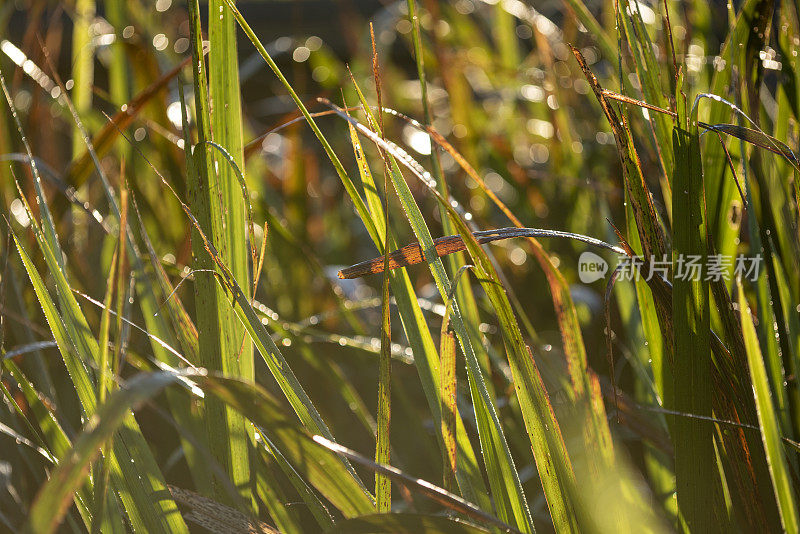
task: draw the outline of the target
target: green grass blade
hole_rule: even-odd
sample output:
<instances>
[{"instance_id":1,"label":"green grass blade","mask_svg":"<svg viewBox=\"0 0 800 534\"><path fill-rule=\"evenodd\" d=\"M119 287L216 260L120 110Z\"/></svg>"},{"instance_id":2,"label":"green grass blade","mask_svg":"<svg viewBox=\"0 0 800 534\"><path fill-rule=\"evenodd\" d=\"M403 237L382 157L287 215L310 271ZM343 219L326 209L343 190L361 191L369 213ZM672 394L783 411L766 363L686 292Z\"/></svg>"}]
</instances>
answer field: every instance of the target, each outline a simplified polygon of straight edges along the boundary
<instances>
[{"instance_id":1,"label":"green grass blade","mask_svg":"<svg viewBox=\"0 0 800 534\"><path fill-rule=\"evenodd\" d=\"M438 359L434 343L424 319L411 282L406 272L402 271L399 275L393 274L390 278L390 282L407 336L416 356L415 360L430 409L438 423L441 417L437 367ZM377 231L377 225L384 220L382 210L379 215L370 217L370 213L345 171L340 161L319 129L303 103L240 13L230 4L239 23L251 41L290 94L322 145L334 166L369 234L379 251L383 251L384 234ZM464 430L463 422L459 418L457 429L457 439L459 450L459 464L458 477L462 495L486 508L491 506L485 491L481 473L477 465L474 451Z\"/></svg>"},{"instance_id":2,"label":"green grass blade","mask_svg":"<svg viewBox=\"0 0 800 534\"><path fill-rule=\"evenodd\" d=\"M348 118L361 133L393 155L424 183L441 204L446 206L448 214L462 237L476 265L476 276L481 280L499 318L519 401L554 521L559 529L574 530L574 517L568 512L569 506L562 484L569 484L572 468L541 378L523 339L507 297L488 257L449 201L441 196L427 178L423 169L409 156L380 138L362 125ZM513 461L502 453L508 449L491 400L486 398L488 392L480 384L483 379L473 354L466 350L462 335L458 337L465 355L473 391L477 417L486 417L485 438L495 440L485 445L495 448L483 451L487 462L496 461L495 467L501 471L513 466ZM423 221L417 228L422 249L437 260L431 238ZM410 192L394 161L393 180L401 202ZM514 505L514 495L511 481L507 481L505 497ZM455 303L453 309L453 327L458 335L460 322ZM416 206L412 198L405 198L407 211ZM437 268L431 268L434 273L443 268L440 260ZM529 528L525 523L517 523L519 529ZM452 291L447 281L448 290L443 299ZM499 457L492 457L496 450ZM479 402L487 402L483 408ZM490 471L488 476L498 475ZM433 266L438 265L430 259Z\"/></svg>"},{"instance_id":3,"label":"green grass blade","mask_svg":"<svg viewBox=\"0 0 800 534\"><path fill-rule=\"evenodd\" d=\"M709 292L709 282L676 275L674 280L673 303L675 360L674 367L674 386L665 400L668 406L680 412L707 416L711 416L712 404ZM689 114L685 96L678 91L678 119L673 132L676 166L672 184L675 192L673 238L673 272L680 273L680 262L691 256L707 257L703 175L701 164L696 108ZM675 449L675 464L678 504L683 520L690 530L706 531L719 524L719 478L714 446L713 427L701 421L687 418L676 418L671 429Z\"/></svg>"},{"instance_id":4,"label":"green grass blade","mask_svg":"<svg viewBox=\"0 0 800 534\"><path fill-rule=\"evenodd\" d=\"M444 328L440 340L440 370L441 376L440 381L442 401L442 434L444 443L443 466L444 487L449 490L453 488L457 466L455 434L457 409L456 402L456 346L454 334Z\"/></svg>"},{"instance_id":5,"label":"green grass blade","mask_svg":"<svg viewBox=\"0 0 800 534\"><path fill-rule=\"evenodd\" d=\"M94 82L94 47L92 31L96 8L95 0L79 0L75 3L74 24L72 35L72 77L74 81L73 92L73 100L79 113L85 115L91 110L92 100L92 86ZM73 158L78 156L83 147L82 135L76 125L73 135Z\"/></svg>"},{"instance_id":6,"label":"green grass blade","mask_svg":"<svg viewBox=\"0 0 800 534\"><path fill-rule=\"evenodd\" d=\"M276 447L270 445L265 435L257 430L260 436L264 441L264 446L258 449L260 457L264 462L262 467L268 470L271 463L273 462L277 463L279 468L283 472L308 508L320 527L324 529L333 525L333 518L328 510L309 485L291 464ZM284 507L284 503L280 503L280 507ZM275 513L286 513L277 511Z\"/></svg>"},{"instance_id":7,"label":"green grass blade","mask_svg":"<svg viewBox=\"0 0 800 534\"><path fill-rule=\"evenodd\" d=\"M532 530L533 526L528 506L497 412L493 398L489 394L481 368L473 349L472 343L457 304L453 302L452 315L452 324L466 359L476 413L490 484L499 516L506 522L514 523L523 530ZM414 232L424 251L432 251L434 247L432 237L413 196L396 162L392 161L391 176L394 187ZM443 300L451 293L452 287L440 258L434 253L427 256L429 267Z\"/></svg>"},{"instance_id":8,"label":"green grass blade","mask_svg":"<svg viewBox=\"0 0 800 534\"><path fill-rule=\"evenodd\" d=\"M387 272L383 286L383 299L381 329L381 352L379 362L378 387L378 397L375 462L389 464L391 460L390 433L391 405L391 337L389 307L389 289ZM353 147L358 169L367 197L367 202L373 217L380 211L379 205L380 200L374 188L374 180L356 131L352 125L348 124L350 132L350 139ZM391 481L382 474L376 473L375 478L375 486L376 508L378 512L389 512L391 508ZM388 227L385 220L381 224L376 222L377 231L382 233L388 241Z\"/></svg>"},{"instance_id":9,"label":"green grass blade","mask_svg":"<svg viewBox=\"0 0 800 534\"><path fill-rule=\"evenodd\" d=\"M168 384L174 381L173 375L164 373L147 376L141 380L132 380L127 387L113 394L107 403L98 410L95 417L89 420L84 430L75 442L72 448L60 462L48 481L40 491L30 511L27 532L50 533L56 530L72 500L74 492L78 490L86 479L85 475L90 463L98 454L102 445L116 433L130 416L130 408L137 403L147 399ZM178 509L174 507L170 514L179 517Z\"/></svg>"},{"instance_id":10,"label":"green grass blade","mask_svg":"<svg viewBox=\"0 0 800 534\"><path fill-rule=\"evenodd\" d=\"M800 521L797 502L792 483L785 450L781 438L780 426L775 409L764 363L750 310L745 297L740 279L737 283L739 308L741 315L742 328L757 409L759 425L766 452L775 495L779 505L782 526L786 532L795 533L800 531Z\"/></svg>"},{"instance_id":11,"label":"green grass blade","mask_svg":"<svg viewBox=\"0 0 800 534\"><path fill-rule=\"evenodd\" d=\"M240 167L243 162L243 149L235 22L223 2L209 2L209 37L211 43L208 60L208 79L206 83L203 56L199 41L201 33L198 2L191 2L195 96L199 143L191 158L197 162L188 166L193 210L199 223L215 245L220 258L230 269L229 274L243 289L243 298L248 299L251 285L248 273L247 235L245 231L245 208L239 184L233 169L208 149L207 144L212 141L225 149ZM196 274L195 295L199 341L199 362L206 368L250 380L254 377L252 348L242 326L228 303L224 288L213 283L210 272ZM209 449L244 497L248 498L251 481L248 450L254 437L253 431L239 415L215 399L210 399L205 403L204 416ZM197 269L213 269L213 260L206 255L201 240L195 233L192 242ZM212 483L212 498L223 503L230 503L229 496L219 485Z\"/></svg>"},{"instance_id":12,"label":"green grass blade","mask_svg":"<svg viewBox=\"0 0 800 534\"><path fill-rule=\"evenodd\" d=\"M69 285L29 208L25 203L40 248L46 260L57 289L62 311L60 315L32 261L25 251L16 235L13 235L19 252L60 350L68 369L85 414L89 418L96 412L95 381L85 365L98 365L99 348L80 309ZM111 459L112 480L119 492L130 521L136 527L158 532L168 529L174 532L184 531L186 527L181 518L175 512L174 502L169 500L153 503L148 495L165 488L163 477L133 416L129 414L113 444Z\"/></svg>"}]
</instances>

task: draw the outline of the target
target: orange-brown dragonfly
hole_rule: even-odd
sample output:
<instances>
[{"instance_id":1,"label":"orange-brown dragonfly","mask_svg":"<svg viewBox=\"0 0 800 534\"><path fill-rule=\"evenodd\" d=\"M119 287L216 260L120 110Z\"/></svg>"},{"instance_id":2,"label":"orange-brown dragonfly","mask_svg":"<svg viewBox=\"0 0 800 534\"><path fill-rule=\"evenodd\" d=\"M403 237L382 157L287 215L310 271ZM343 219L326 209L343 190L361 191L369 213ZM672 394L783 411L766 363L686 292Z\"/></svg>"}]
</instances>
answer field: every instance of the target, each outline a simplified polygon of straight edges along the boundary
<instances>
[{"instance_id":1,"label":"orange-brown dragonfly","mask_svg":"<svg viewBox=\"0 0 800 534\"><path fill-rule=\"evenodd\" d=\"M511 238L526 237L559 237L573 239L613 251L619 254L627 254L624 249L594 238L574 233L542 229L509 227L493 230L472 232L478 244L483 244ZM416 242L388 254L388 266L390 270L417 264L425 261L420 244ZM384 272L384 256L376 258L359 263L339 271L338 276L342 279L351 279ZM438 238L433 241L435 253L440 257L467 249L461 235L451 235Z\"/></svg>"}]
</instances>

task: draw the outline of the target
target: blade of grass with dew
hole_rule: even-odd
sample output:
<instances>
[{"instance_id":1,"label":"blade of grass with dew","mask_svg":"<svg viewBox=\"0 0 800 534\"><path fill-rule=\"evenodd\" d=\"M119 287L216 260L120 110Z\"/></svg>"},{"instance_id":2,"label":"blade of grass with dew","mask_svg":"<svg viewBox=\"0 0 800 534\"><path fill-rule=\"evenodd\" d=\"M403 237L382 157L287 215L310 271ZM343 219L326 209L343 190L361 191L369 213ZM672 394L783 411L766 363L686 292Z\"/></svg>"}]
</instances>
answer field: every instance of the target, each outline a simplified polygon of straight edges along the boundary
<instances>
[{"instance_id":1,"label":"blade of grass with dew","mask_svg":"<svg viewBox=\"0 0 800 534\"><path fill-rule=\"evenodd\" d=\"M92 88L94 81L94 51L93 34L91 29L96 9L95 0L76 0L75 5L75 12L74 25L72 33L72 43L71 58L73 86L73 98L76 108L81 115L85 115L92 110ZM76 125L73 132L72 143L72 150L73 158L76 158L82 149L82 136Z\"/></svg>"},{"instance_id":2,"label":"blade of grass with dew","mask_svg":"<svg viewBox=\"0 0 800 534\"><path fill-rule=\"evenodd\" d=\"M599 102L612 130L623 171L623 185L630 195L629 200L632 206L637 229L646 261L653 255L663 259L666 249L664 231L643 176L638 154L636 150L628 123L624 115L620 116L618 112L606 98L596 76L589 68L584 57L580 51L572 47L572 52Z\"/></svg>"},{"instance_id":3,"label":"blade of grass with dew","mask_svg":"<svg viewBox=\"0 0 800 534\"><path fill-rule=\"evenodd\" d=\"M104 299L104 308L101 314L100 333L98 342L100 351L97 378L97 396L99 405L104 404L110 387L111 379L114 375L109 359L110 328L111 308L115 287L115 282L118 277L117 267L118 257L125 254L117 247L113 254L106 282L106 295ZM104 444L99 458L93 465L94 493L91 532L95 534L101 531L107 512L111 507L107 505L109 498L113 498L113 492L107 492L110 478L108 447ZM124 241L124 235L120 235L119 245L122 246ZM121 339L117 339L117 343L121 343ZM119 227L124 230L125 225ZM118 271L122 272L121 266Z\"/></svg>"},{"instance_id":4,"label":"blade of grass with dew","mask_svg":"<svg viewBox=\"0 0 800 534\"><path fill-rule=\"evenodd\" d=\"M235 19L226 11L223 0L212 0L209 4L209 40L212 44L208 56L208 84L211 107L210 124L213 140L228 151L239 168L244 166L242 113L241 109ZM245 201L234 170L230 166L215 164L219 173L217 180L222 200L222 211L214 210L211 215L216 214L213 238L221 257L228 265L233 276L240 284L246 296L250 294L247 245L249 241L244 225L246 212ZM254 380L254 366L252 344L246 342L244 330L227 308L223 314L219 306L220 327L225 329L219 345L220 355L223 359L222 370L229 366L232 371L247 380ZM234 460L234 484L248 479L247 452L244 446L237 451L231 450L231 456ZM231 418L228 423L232 428L244 426L244 421ZM207 176L209 191L214 188L214 180ZM247 433L253 438L252 430L247 429ZM223 342L226 335L230 343ZM226 219L219 220L224 212ZM235 428L234 433L243 431Z\"/></svg>"},{"instance_id":5,"label":"blade of grass with dew","mask_svg":"<svg viewBox=\"0 0 800 534\"><path fill-rule=\"evenodd\" d=\"M273 464L277 464L279 468L288 479L310 511L320 528L325 529L333 525L333 520L329 512L308 484L277 449L268 443L268 439L257 429L255 430L263 441L263 446L257 448L257 453L261 464L257 474L260 477L264 475L271 477L273 482L270 486L259 484L258 490L261 494L280 491L280 487L270 471ZM299 528L296 518L297 514L287 509L285 497L272 505L266 503L271 515L289 516L282 522L293 521L293 528Z\"/></svg>"},{"instance_id":6,"label":"blade of grass with dew","mask_svg":"<svg viewBox=\"0 0 800 534\"><path fill-rule=\"evenodd\" d=\"M792 176L792 169L785 166L786 160L758 150L754 150L749 161L753 171L751 176L759 183L760 198L756 201L761 204L761 223L768 233L772 255L786 272L796 272L800 267L800 242L796 228L797 211L794 206L793 189L788 183ZM793 277L789 282L789 292L796 296L798 292L797 278ZM787 302L780 302L781 307L791 306L798 301L794 299Z\"/></svg>"},{"instance_id":7,"label":"blade of grass with dew","mask_svg":"<svg viewBox=\"0 0 800 534\"><path fill-rule=\"evenodd\" d=\"M737 280L738 300L744 338L750 372L753 384L753 392L758 410L758 416L760 431L766 449L774 491L779 505L782 525L786 532L800 532L800 519L798 515L798 507L784 448L782 443L780 426L771 397L769 382L750 311L740 280Z\"/></svg>"},{"instance_id":8,"label":"blade of grass with dew","mask_svg":"<svg viewBox=\"0 0 800 534\"><path fill-rule=\"evenodd\" d=\"M202 31L198 1L190 1L193 73L198 144L192 152L186 147L185 154L193 162L187 165L190 203L199 223L215 245L222 259L231 269L230 275L246 290L242 297L248 299L250 284L248 275L244 207L239 186L231 168L209 153L207 143L212 140L230 149L234 157L242 161L242 130L234 22L229 13L220 2L209 2L209 33L212 44L206 69L201 40ZM224 288L213 282L214 260L207 255L202 241L193 229L192 246L196 269L194 286L198 336L199 362L206 368L219 371L226 375L253 379L253 361L250 343L228 302ZM248 450L253 439L252 430L242 417L216 399L207 399L204 403L204 422L209 449L245 498L250 494L248 487L251 481ZM232 503L226 492L213 478L210 496L221 503Z\"/></svg>"},{"instance_id":9,"label":"blade of grass with dew","mask_svg":"<svg viewBox=\"0 0 800 534\"><path fill-rule=\"evenodd\" d=\"M163 478L156 464L132 414L128 413L123 426L113 440L110 466L113 484L119 493L131 524L151 532L184 532L186 528L171 499L154 504L149 497L152 493L165 489ZM85 365L92 363L99 352L96 341L90 336L88 325L50 251L30 211L29 216L34 223L35 233L55 281L63 307L68 311L64 320L58 312L30 258L15 235L15 241L39 300L66 364L87 418L91 418L95 414L97 405L93 382ZM80 357L73 356L73 352L77 353Z\"/></svg>"},{"instance_id":10,"label":"blade of grass with dew","mask_svg":"<svg viewBox=\"0 0 800 534\"><path fill-rule=\"evenodd\" d=\"M783 304L779 311L776 306L775 312L782 311L788 339L786 344L791 352L790 356L796 361L800 350L800 343L798 343L798 335L800 335L800 317L798 317L797 308L793 312L791 308L791 304L799 300L795 297L793 298L790 278L786 276L785 272L781 264L777 261L773 261L773 270L779 295L778 296Z\"/></svg>"},{"instance_id":11,"label":"blade of grass with dew","mask_svg":"<svg viewBox=\"0 0 800 534\"><path fill-rule=\"evenodd\" d=\"M542 382L532 357L524 343L506 295L488 257L449 201L441 196L427 177L424 169L405 152L383 140L373 132L340 112L339 115L358 127L360 132L400 161L421 181L442 205L446 206L448 214L459 232L477 267L476 273L490 298L500 320L518 396L531 444L554 521L558 528L568 531L575 529L574 514L569 513L563 485L569 484L573 475L563 440ZM476 415L480 415L478 402L483 401L492 408L491 399L485 399L486 393L478 381L483 378L473 355L465 350L473 399L476 404ZM394 161L393 166L393 180L401 202L407 192L410 197L408 186ZM492 419L488 423L489 437L495 437L491 431L500 427L495 421L496 412L490 412L484 408L484 414ZM454 328L458 335L457 308L455 304L452 311ZM503 440L491 444L500 448L505 444L501 426L497 437ZM422 250L434 250L431 240L427 248L423 243ZM507 465L513 466L513 461L509 459ZM504 464L500 462L496 467L503 468ZM492 459L485 450L485 458ZM527 525L517 525L523 529Z\"/></svg>"},{"instance_id":12,"label":"blade of grass with dew","mask_svg":"<svg viewBox=\"0 0 800 534\"><path fill-rule=\"evenodd\" d=\"M196 378L197 383L207 394L212 394L250 420L269 441L290 463L300 474L348 518L374 512L374 503L365 491L361 482L350 475L343 460L331 454L321 454L319 449L307 439L307 430L302 429L270 395L259 386L243 382L236 379L217 376Z\"/></svg>"},{"instance_id":13,"label":"blade of grass with dew","mask_svg":"<svg viewBox=\"0 0 800 534\"><path fill-rule=\"evenodd\" d=\"M455 426L457 409L456 402L456 346L454 334L443 327L440 339L440 371L441 375L440 382L442 390L442 434L444 443L443 466L443 485L445 489L453 490L457 465L457 455L455 437Z\"/></svg>"},{"instance_id":14,"label":"blade of grass with dew","mask_svg":"<svg viewBox=\"0 0 800 534\"><path fill-rule=\"evenodd\" d=\"M486 386L485 379L463 320L458 305L454 302L452 312L452 320L453 328L466 358L476 416L479 426L479 433L483 445L482 450L487 467L487 473L498 514L504 521L515 524L523 530L533 530L532 521L526 499L499 419L494 401ZM392 161L390 170L393 184L411 226L424 251L434 251L434 246L432 237L406 181L403 176L396 161ZM452 287L440 258L434 253L425 254L431 272L443 299L451 292ZM386 150L391 153L397 150Z\"/></svg>"},{"instance_id":15,"label":"blade of grass with dew","mask_svg":"<svg viewBox=\"0 0 800 534\"><path fill-rule=\"evenodd\" d=\"M125 389L119 390L110 396L108 403L101 406L94 417L89 419L83 431L75 441L72 448L60 462L48 481L40 490L29 514L27 528L28 532L47 533L54 532L57 528L72 501L74 493L86 479L85 474L89 467L89 463L97 456L103 444L122 429L130 415L132 406L150 397L175 379L172 374L163 373L146 376L140 380L133 379ZM174 508L170 515L181 517L178 510ZM161 491L167 491L165 486Z\"/></svg>"},{"instance_id":16,"label":"blade of grass with dew","mask_svg":"<svg viewBox=\"0 0 800 534\"><path fill-rule=\"evenodd\" d=\"M680 275L681 263L691 256L699 256L701 266L707 254L703 172L701 165L696 106L690 112L680 84L676 96L678 116L673 135L676 166L672 182L675 196L673 226L673 272L675 272L673 298L674 336L674 383L671 396L665 398L666 406L681 412L710 416L712 412L711 354L709 334L710 322L708 282ZM676 418L673 423L672 434L675 450L675 466L678 506L686 526L692 530L705 531L719 525L720 501L719 475L714 450L713 427L703 422L685 418Z\"/></svg>"},{"instance_id":17,"label":"blade of grass with dew","mask_svg":"<svg viewBox=\"0 0 800 534\"><path fill-rule=\"evenodd\" d=\"M438 375L435 371L438 365L438 359L433 341L424 319L408 275L403 271L400 275L391 277L392 292L395 296L407 336L416 356L415 360L431 411L438 423L441 417L441 400L438 394ZM287 90L309 124L325 150L344 186L353 201L357 211L373 241L381 252L384 248L383 235L376 230L376 225L385 218L381 215L372 217L330 145L319 129L303 103L245 20L232 3L226 0L239 24L262 57ZM459 459L465 462L459 465L459 485L465 496L479 503L482 507L490 508L474 452L464 430L463 424L459 417L457 435L459 447Z\"/></svg>"},{"instance_id":18,"label":"blade of grass with dew","mask_svg":"<svg viewBox=\"0 0 800 534\"><path fill-rule=\"evenodd\" d=\"M461 419L457 413L456 424L456 438L458 445L457 462L466 462L468 471L464 469L464 465L457 466L456 479L464 496L473 495L478 497L477 503L491 507L489 503L484 503L483 497L485 493L482 482L475 481L475 461L474 454L466 437ZM442 416L441 407L442 400L438 373L434 371L440 364L439 358L435 353L435 349L431 347L432 353L425 351L426 356L436 362L432 365L429 364L426 370L426 375L420 375L423 380L423 386L427 394L429 390L426 386L426 377L432 382L432 386L436 388L429 396L429 406L432 412L438 415L440 425ZM389 275L401 315L403 319L403 312L409 310L405 302L409 302L409 297L414 297L413 289L410 288L410 281L406 272L402 269L404 287L394 283L397 279L397 275ZM371 109L359 87L353 82L363 108L373 126L380 128L380 124L372 114ZM394 157L390 153L389 158L392 169L386 171L391 173L393 186L397 191L396 175L399 171ZM427 342L430 338L429 331L423 322L416 332L425 335L424 341L426 348L432 345L432 339L429 346ZM461 476L462 472L467 472L470 479L467 479L472 488L466 488ZM417 317L420 310L415 297L412 303L414 316ZM383 213L383 207L378 204L370 208L379 213L382 219ZM439 434L443 455L447 449L444 440L444 435ZM409 336L409 339L413 346L414 338ZM389 246L393 247L393 241L389 241ZM398 288L402 292L398 298ZM414 346L415 355L419 353ZM349 127L355 125L348 122ZM404 320L404 328L408 324ZM373 181L370 187L375 187ZM379 248L383 248L382 242ZM408 199L408 194L404 198ZM419 361L415 357L415 362ZM435 400L431 399L435 396Z\"/></svg>"},{"instance_id":19,"label":"blade of grass with dew","mask_svg":"<svg viewBox=\"0 0 800 534\"><path fill-rule=\"evenodd\" d=\"M378 397L375 459L377 463L390 464L391 370L391 338L389 308L389 296L388 273L385 273L382 288L383 303L381 317L381 352L379 360L378 387ZM348 123L351 143L353 147L358 169L365 192L374 191L368 197L367 203L374 218L376 214L375 202L380 203L377 192L369 188L375 183L355 128ZM375 481L376 511L380 513L391 511L391 483L389 479L376 472ZM383 233L386 242L389 238L389 228L384 219L383 225L376 224L377 231ZM384 193L388 196L390 190L386 189Z\"/></svg>"}]
</instances>

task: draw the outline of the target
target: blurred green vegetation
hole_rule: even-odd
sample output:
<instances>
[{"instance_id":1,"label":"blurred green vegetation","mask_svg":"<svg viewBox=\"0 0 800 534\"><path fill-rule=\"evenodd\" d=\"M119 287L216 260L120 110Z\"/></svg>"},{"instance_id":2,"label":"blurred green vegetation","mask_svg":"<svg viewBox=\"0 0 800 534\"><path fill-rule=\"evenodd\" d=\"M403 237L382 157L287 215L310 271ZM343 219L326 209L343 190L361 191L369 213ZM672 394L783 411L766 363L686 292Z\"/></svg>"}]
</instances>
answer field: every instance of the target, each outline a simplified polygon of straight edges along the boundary
<instances>
[{"instance_id":1,"label":"blurred green vegetation","mask_svg":"<svg viewBox=\"0 0 800 534\"><path fill-rule=\"evenodd\" d=\"M670 531L797 531L800 421L800 245L797 147L800 111L800 6L759 0L726 3L481 0L236 2L230 1L15 0L0 4L0 71L7 103L0 106L0 286L3 407L0 411L0 524L9 530L148 531L275 529L288 532ZM467 251L394 271L381 275L340 281L337 271L416 241L432 252L432 238L461 233ZM719 279L680 280L680 255L761 257L759 276L736 283L733 263ZM614 269L627 254L667 262L667 279L617 280ZM502 240L481 248L469 233L512 226L568 232L569 236ZM578 259L589 249L611 265L604 278L583 284ZM376 479L369 457L452 492L444 497L386 470ZM326 105L324 98L348 110L362 130ZM621 245L614 250L593 248L581 236Z\"/></svg>"}]
</instances>

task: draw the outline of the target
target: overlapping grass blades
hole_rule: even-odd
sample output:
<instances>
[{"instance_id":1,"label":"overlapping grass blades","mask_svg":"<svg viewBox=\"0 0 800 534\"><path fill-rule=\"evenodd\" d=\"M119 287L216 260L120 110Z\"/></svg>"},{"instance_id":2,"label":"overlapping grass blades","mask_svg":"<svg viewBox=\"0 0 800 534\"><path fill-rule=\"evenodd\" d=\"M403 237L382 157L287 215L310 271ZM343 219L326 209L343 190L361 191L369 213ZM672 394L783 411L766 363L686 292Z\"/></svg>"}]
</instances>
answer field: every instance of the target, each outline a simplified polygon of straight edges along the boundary
<instances>
[{"instance_id":1,"label":"overlapping grass blades","mask_svg":"<svg viewBox=\"0 0 800 534\"><path fill-rule=\"evenodd\" d=\"M208 35L202 36L200 2L156 4L157 17L112 0L93 22L100 35L67 35L83 49L70 51L74 103L52 64L55 85L44 85L29 43L15 41L15 27L0 40L3 91L12 113L0 112L0 160L20 163L19 182L3 163L0 190L10 234L0 261L0 348L3 370L0 440L19 440L0 460L12 468L0 497L0 529L40 531L184 531L189 521L218 531L236 528L288 532L500 532L715 531L796 531L800 417L800 282L800 184L796 145L800 82L797 6L750 0L728 6L622 1L601 6L576 0L533 7L517 0L388 3L366 23L342 8L347 60L329 34L303 35L312 16L293 3L299 25L268 44L255 7L211 1ZM642 261L641 276L631 284L610 261L604 284L584 281L576 264L584 242L538 238L581 234L621 243L604 249ZM684 256L736 256L761 257L761 270L734 283L732 264L720 279L682 279ZM30 14L31 36L52 4L0 6L0 29L21 9ZM346 109L309 113L310 104L341 91ZM256 50L234 54L237 23ZM267 130L242 149L243 125ZM383 280L335 280L340 265L345 278L384 271ZM59 34L52 26L44 40L56 59ZM90 1L79 1L75 14L80 32ZM646 276L651 262L664 262L665 276ZM70 143L52 148L61 131L74 133ZM252 344L265 364L247 359ZM393 269L403 258L421 267Z\"/></svg>"},{"instance_id":2,"label":"overlapping grass blades","mask_svg":"<svg viewBox=\"0 0 800 534\"><path fill-rule=\"evenodd\" d=\"M741 322L748 362L758 414L759 427L764 443L769 464L774 493L779 504L782 528L787 532L798 532L800 528L796 496L790 482L790 474L785 451L780 439L781 431L767 378L767 374L756 333L753 326L751 313L741 284L741 280L737 280L738 302L741 315Z\"/></svg>"},{"instance_id":3,"label":"overlapping grass blades","mask_svg":"<svg viewBox=\"0 0 800 534\"><path fill-rule=\"evenodd\" d=\"M665 404L676 410L710 417L712 411L709 287L708 282L680 276L681 262L692 256L699 256L703 265L707 256L705 198L703 175L700 160L699 133L697 123L697 106L689 108L680 83L676 95L678 115L673 134L675 161L675 173L672 180L674 195L672 268L674 275L672 304L673 314L674 340L673 386L668 389ZM714 516L720 508L721 491L715 459L712 427L701 422L684 418L673 420L671 428L675 450L675 466L679 509L688 529L709 530L724 519Z\"/></svg>"},{"instance_id":4,"label":"overlapping grass blades","mask_svg":"<svg viewBox=\"0 0 800 534\"><path fill-rule=\"evenodd\" d=\"M415 359L431 413L438 422L441 417L441 401L436 370L438 366L438 357L430 331L426 323L407 273L401 271L399 275L390 276L391 290L396 299L403 326L407 333L407 337L414 351ZM371 207L375 212L371 213L362 199L335 153L302 102L247 23L238 11L234 10L237 20L248 37L290 94L322 145L334 166L360 217L379 252L385 251L384 233L378 230L383 227L385 217L379 202ZM475 454L465 432L463 424L459 419L457 426L458 456L459 468L457 474L462 495L484 507L490 507L483 481L475 459ZM365 184L367 189L377 190L374 184Z\"/></svg>"},{"instance_id":5,"label":"overlapping grass blades","mask_svg":"<svg viewBox=\"0 0 800 534\"><path fill-rule=\"evenodd\" d=\"M234 21L221 3L209 2L209 34L216 43L210 55L208 72L203 58L199 6L198 2L191 2L194 69L193 73L199 150L187 154L191 205L200 225L208 235L242 291L244 300L248 298L251 286L248 265L244 201L233 169L207 148L207 143L213 141L226 149L237 164L243 162L243 146ZM214 260L206 252L202 239L196 233L192 240L196 268L208 272L198 272L195 288L198 334L198 360L201 365L230 376L254 379L252 347L228 302L225 288L213 282ZM243 494L249 494L246 487L251 481L249 462L249 447L254 438L253 431L240 415L213 399L204 405L204 418L211 452L224 466L233 483L242 487ZM226 498L218 484L212 484L211 496L219 500Z\"/></svg>"}]
</instances>

